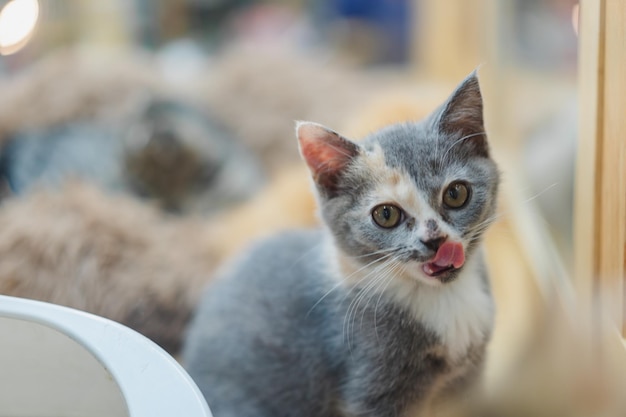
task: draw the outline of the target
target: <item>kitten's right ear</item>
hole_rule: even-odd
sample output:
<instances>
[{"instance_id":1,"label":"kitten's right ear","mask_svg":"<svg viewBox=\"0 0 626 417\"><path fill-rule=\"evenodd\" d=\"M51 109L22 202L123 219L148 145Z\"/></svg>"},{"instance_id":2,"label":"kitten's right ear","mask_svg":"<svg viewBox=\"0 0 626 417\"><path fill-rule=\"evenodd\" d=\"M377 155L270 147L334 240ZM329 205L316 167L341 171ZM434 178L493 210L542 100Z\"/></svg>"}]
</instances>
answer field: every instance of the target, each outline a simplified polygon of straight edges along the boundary
<instances>
[{"instance_id":1,"label":"kitten's right ear","mask_svg":"<svg viewBox=\"0 0 626 417\"><path fill-rule=\"evenodd\" d=\"M310 122L297 122L296 128L296 132L299 142L300 153L307 164L312 174L315 183L328 193L328 195L333 195L337 188L339 178L344 170L352 160L355 157L359 154L360 147L353 142L341 136L337 133L321 125Z\"/></svg>"}]
</instances>

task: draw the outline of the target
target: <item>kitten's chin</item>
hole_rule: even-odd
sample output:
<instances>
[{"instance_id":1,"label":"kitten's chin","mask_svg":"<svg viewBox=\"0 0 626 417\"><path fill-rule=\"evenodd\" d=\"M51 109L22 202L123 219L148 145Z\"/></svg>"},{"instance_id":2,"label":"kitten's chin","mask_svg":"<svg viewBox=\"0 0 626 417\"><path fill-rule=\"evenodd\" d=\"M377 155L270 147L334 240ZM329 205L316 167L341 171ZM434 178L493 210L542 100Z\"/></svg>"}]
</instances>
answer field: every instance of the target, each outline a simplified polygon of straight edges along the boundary
<instances>
[{"instance_id":1,"label":"kitten's chin","mask_svg":"<svg viewBox=\"0 0 626 417\"><path fill-rule=\"evenodd\" d=\"M446 284L455 280L458 275L461 268L456 268L451 266L444 268L438 268L434 270L433 269L431 264L422 264L422 270L423 274L429 282L435 282L439 284Z\"/></svg>"},{"instance_id":2,"label":"kitten's chin","mask_svg":"<svg viewBox=\"0 0 626 417\"><path fill-rule=\"evenodd\" d=\"M422 270L426 275L430 277L437 278L441 276L444 276L450 272L457 269L453 265L445 266L440 266L435 264L431 262L422 264Z\"/></svg>"}]
</instances>

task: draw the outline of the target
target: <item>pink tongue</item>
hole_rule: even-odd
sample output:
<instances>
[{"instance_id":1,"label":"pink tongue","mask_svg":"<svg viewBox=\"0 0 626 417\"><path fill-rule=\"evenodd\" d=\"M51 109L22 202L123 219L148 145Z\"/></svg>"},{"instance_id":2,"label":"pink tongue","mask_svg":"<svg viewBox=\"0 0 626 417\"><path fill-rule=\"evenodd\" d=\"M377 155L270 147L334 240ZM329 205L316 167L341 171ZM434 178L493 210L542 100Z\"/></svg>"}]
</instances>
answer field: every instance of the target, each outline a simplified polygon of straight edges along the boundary
<instances>
[{"instance_id":1,"label":"pink tongue","mask_svg":"<svg viewBox=\"0 0 626 417\"><path fill-rule=\"evenodd\" d=\"M448 241L443 243L439 248L434 259L433 259L431 263L439 267L448 267L452 265L455 268L459 268L463 265L465 260L463 246L461 243Z\"/></svg>"}]
</instances>

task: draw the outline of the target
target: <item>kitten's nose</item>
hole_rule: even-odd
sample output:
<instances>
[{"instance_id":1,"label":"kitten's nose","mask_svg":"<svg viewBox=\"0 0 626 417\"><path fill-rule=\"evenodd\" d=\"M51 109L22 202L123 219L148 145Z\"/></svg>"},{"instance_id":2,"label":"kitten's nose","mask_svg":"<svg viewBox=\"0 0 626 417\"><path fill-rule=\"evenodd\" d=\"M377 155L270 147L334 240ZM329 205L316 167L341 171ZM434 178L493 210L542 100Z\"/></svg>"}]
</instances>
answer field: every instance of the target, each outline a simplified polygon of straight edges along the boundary
<instances>
[{"instance_id":1,"label":"kitten's nose","mask_svg":"<svg viewBox=\"0 0 626 417\"><path fill-rule=\"evenodd\" d=\"M440 236L440 237L428 239L429 240L421 240L420 238L420 242L426 246L426 247L435 252L437 252L440 246L444 243L447 238L447 236Z\"/></svg>"}]
</instances>

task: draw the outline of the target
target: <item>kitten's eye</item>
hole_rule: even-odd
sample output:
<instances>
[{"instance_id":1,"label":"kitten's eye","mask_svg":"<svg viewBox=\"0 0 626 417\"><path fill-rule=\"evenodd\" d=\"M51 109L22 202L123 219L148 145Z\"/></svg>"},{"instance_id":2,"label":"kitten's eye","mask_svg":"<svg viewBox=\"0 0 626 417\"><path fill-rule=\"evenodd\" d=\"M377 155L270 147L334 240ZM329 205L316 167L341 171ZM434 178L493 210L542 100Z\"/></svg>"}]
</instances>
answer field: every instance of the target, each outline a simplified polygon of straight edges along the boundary
<instances>
[{"instance_id":1,"label":"kitten's eye","mask_svg":"<svg viewBox=\"0 0 626 417\"><path fill-rule=\"evenodd\" d=\"M461 208L466 204L469 199L470 194L470 190L468 185L462 182L457 181L450 184L444 192L443 195L443 202L446 207L453 209L457 209Z\"/></svg>"},{"instance_id":2,"label":"kitten's eye","mask_svg":"<svg viewBox=\"0 0 626 417\"><path fill-rule=\"evenodd\" d=\"M374 208L372 212L372 217L375 222L380 226L384 228L391 228L395 227L399 224L402 219L402 210L394 205L388 204L382 204Z\"/></svg>"}]
</instances>

